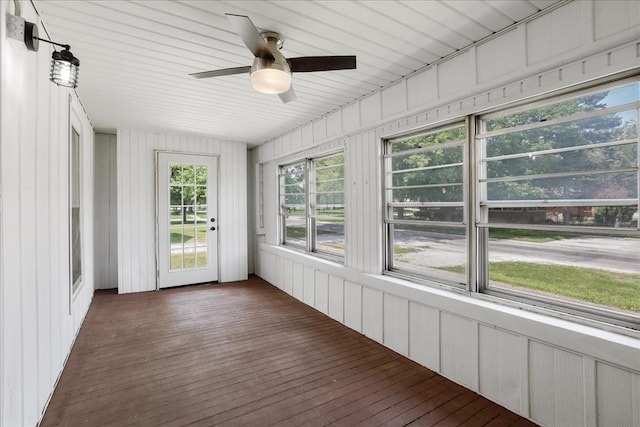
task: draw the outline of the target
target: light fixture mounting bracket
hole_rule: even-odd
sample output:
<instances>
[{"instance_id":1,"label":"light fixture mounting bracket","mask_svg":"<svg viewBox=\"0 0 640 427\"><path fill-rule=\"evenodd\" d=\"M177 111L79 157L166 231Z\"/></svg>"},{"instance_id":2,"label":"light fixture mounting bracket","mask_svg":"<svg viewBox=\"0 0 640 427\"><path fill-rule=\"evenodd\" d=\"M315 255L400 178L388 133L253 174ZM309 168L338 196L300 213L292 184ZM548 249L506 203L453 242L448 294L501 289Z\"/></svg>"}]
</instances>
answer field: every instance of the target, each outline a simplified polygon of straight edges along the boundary
<instances>
[{"instance_id":1,"label":"light fixture mounting bracket","mask_svg":"<svg viewBox=\"0 0 640 427\"><path fill-rule=\"evenodd\" d=\"M7 13L6 16L6 37L24 42L24 43L28 50L33 51L38 51L39 45L38 37L39 35L37 25L27 21L23 18L19 16Z\"/></svg>"}]
</instances>

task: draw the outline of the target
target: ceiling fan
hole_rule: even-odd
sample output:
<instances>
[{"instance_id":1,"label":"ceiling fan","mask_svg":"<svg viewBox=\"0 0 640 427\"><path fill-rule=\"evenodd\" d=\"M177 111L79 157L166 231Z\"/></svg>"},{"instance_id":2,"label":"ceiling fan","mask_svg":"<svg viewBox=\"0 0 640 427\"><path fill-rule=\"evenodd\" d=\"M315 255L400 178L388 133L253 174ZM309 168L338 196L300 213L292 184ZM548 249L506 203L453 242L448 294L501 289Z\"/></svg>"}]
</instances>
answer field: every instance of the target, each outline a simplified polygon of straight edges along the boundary
<instances>
[{"instance_id":1,"label":"ceiling fan","mask_svg":"<svg viewBox=\"0 0 640 427\"><path fill-rule=\"evenodd\" d=\"M248 16L226 13L227 17L248 49L253 53L255 57L251 66L247 66L200 72L189 74L197 79L245 73L249 72L253 88L260 92L270 94L277 94L284 103L295 101L297 97L291 83L291 72L308 72L356 69L356 56L312 56L292 58L286 58L280 53L283 43L283 37L278 33L267 31L260 33Z\"/></svg>"}]
</instances>

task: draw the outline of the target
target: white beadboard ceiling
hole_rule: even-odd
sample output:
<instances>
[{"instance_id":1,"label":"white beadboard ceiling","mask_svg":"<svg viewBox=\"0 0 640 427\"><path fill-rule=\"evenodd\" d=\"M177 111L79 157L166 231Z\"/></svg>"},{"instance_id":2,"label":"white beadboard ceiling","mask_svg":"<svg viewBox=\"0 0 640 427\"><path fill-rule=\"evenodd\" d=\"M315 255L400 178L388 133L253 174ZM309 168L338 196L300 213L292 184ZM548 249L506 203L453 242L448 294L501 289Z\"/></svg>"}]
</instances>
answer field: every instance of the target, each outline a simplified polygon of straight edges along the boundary
<instances>
[{"instance_id":1,"label":"white beadboard ceiling","mask_svg":"<svg viewBox=\"0 0 640 427\"><path fill-rule=\"evenodd\" d=\"M81 61L78 94L96 130L112 131L118 128L133 128L206 135L225 140L245 142L253 146L293 129L370 93L555 4L561 0L424 0L312 1L308 0L258 1L153 0L139 1L102 0L92 1L32 0L52 40L71 45L71 50ZM357 70L351 70L293 74L293 83L298 99L295 103L283 104L277 96L257 93L251 87L248 74L196 80L187 73L249 65L253 57L225 17L225 13L248 15L259 29L280 32L284 37L283 54L287 57L326 55L357 55Z\"/></svg>"}]
</instances>

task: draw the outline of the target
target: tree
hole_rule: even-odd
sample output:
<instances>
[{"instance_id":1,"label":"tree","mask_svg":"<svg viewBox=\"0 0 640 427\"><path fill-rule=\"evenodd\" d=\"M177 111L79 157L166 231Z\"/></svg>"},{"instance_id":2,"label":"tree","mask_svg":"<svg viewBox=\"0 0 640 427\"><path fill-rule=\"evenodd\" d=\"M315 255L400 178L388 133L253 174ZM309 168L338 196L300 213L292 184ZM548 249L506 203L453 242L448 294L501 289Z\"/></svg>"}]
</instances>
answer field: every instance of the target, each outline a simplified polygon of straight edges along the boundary
<instances>
[{"instance_id":1,"label":"tree","mask_svg":"<svg viewBox=\"0 0 640 427\"><path fill-rule=\"evenodd\" d=\"M305 201L305 176L306 170L304 162L283 167L282 172L282 179L281 183L282 187L281 191L284 199L281 202L288 212L295 212L300 206L304 211Z\"/></svg>"},{"instance_id":2,"label":"tree","mask_svg":"<svg viewBox=\"0 0 640 427\"><path fill-rule=\"evenodd\" d=\"M392 157L392 166L394 173L392 178L393 192L393 202L459 202L463 200L463 169L461 165L463 161L463 145L436 148L440 145L466 139L466 132L463 126L442 131L412 138L393 143L392 148L394 153L422 148L434 148L416 153ZM421 208L413 214L419 218L437 220L451 220L458 209L454 207L445 208ZM404 217L404 209L398 208L398 217Z\"/></svg>"},{"instance_id":3,"label":"tree","mask_svg":"<svg viewBox=\"0 0 640 427\"><path fill-rule=\"evenodd\" d=\"M488 178L503 177L519 177L567 172L586 172L576 176L557 178L522 179L489 184L488 189L489 200L518 200L593 199L612 188L625 189L625 197L636 197L633 174L626 175L588 172L609 170L620 167L633 167L637 162L634 146L621 146L572 150L551 154L532 154L514 159L487 161L487 174ZM624 139L631 128L635 129L614 113L505 134L487 139L486 157L490 159L504 155L534 153L546 150L578 147ZM606 108L605 100L608 91L542 107L487 121L487 130L491 131L534 123L540 123L555 119Z\"/></svg>"},{"instance_id":4,"label":"tree","mask_svg":"<svg viewBox=\"0 0 640 427\"><path fill-rule=\"evenodd\" d=\"M487 120L484 124L486 132L537 124L543 125L490 137L484 139L486 162L480 164L484 169L487 178L506 178L505 180L487 183L488 200L559 200L594 199L637 199L637 172L613 172L614 169L632 169L638 167L637 123L627 115L616 113L604 114L571 121L570 116L609 108L609 91L597 93ZM393 201L398 202L450 202L463 200L462 167L453 165L463 160L462 146L457 146L392 157L392 169ZM454 128L392 143L393 154L422 147L436 147L447 142L466 139L465 127ZM628 223L638 206L621 206L597 217L608 225ZM443 209L421 209L413 215L431 219L449 219L455 212L454 207ZM635 141L627 144L593 148L597 144L621 140ZM571 223L571 213L568 205L563 212L564 223ZM637 90L637 85L615 89L617 92ZM553 153L544 153L548 150L561 150ZM424 169L433 166L444 166L440 168ZM404 215L401 208L398 216Z\"/></svg>"},{"instance_id":5,"label":"tree","mask_svg":"<svg viewBox=\"0 0 640 427\"><path fill-rule=\"evenodd\" d=\"M315 202L317 206L331 207L332 206L344 206L344 155L337 155L314 161L315 173L315 186L316 198Z\"/></svg>"}]
</instances>

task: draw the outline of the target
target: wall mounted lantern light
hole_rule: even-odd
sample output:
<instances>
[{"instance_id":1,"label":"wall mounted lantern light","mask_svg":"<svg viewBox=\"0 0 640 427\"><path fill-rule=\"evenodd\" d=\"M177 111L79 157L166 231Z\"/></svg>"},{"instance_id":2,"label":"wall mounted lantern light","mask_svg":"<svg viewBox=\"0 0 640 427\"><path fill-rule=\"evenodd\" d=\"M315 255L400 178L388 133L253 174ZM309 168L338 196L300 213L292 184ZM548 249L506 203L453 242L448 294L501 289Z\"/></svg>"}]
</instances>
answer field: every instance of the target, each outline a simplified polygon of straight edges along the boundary
<instances>
[{"instance_id":1,"label":"wall mounted lantern light","mask_svg":"<svg viewBox=\"0 0 640 427\"><path fill-rule=\"evenodd\" d=\"M15 15L7 14L7 36L10 38L23 41L28 50L37 51L39 47L39 41L41 41L65 48L60 51L53 50L50 74L50 80L60 86L73 88L77 87L80 61L71 53L69 45L55 42L45 39L39 37L37 25L27 21L23 18Z\"/></svg>"},{"instance_id":2,"label":"wall mounted lantern light","mask_svg":"<svg viewBox=\"0 0 640 427\"><path fill-rule=\"evenodd\" d=\"M38 39L42 41L64 47L64 49L60 51L54 51L52 54L52 58L50 74L50 80L58 85L73 88L77 88L80 61L71 53L69 45L64 45L46 40Z\"/></svg>"}]
</instances>

